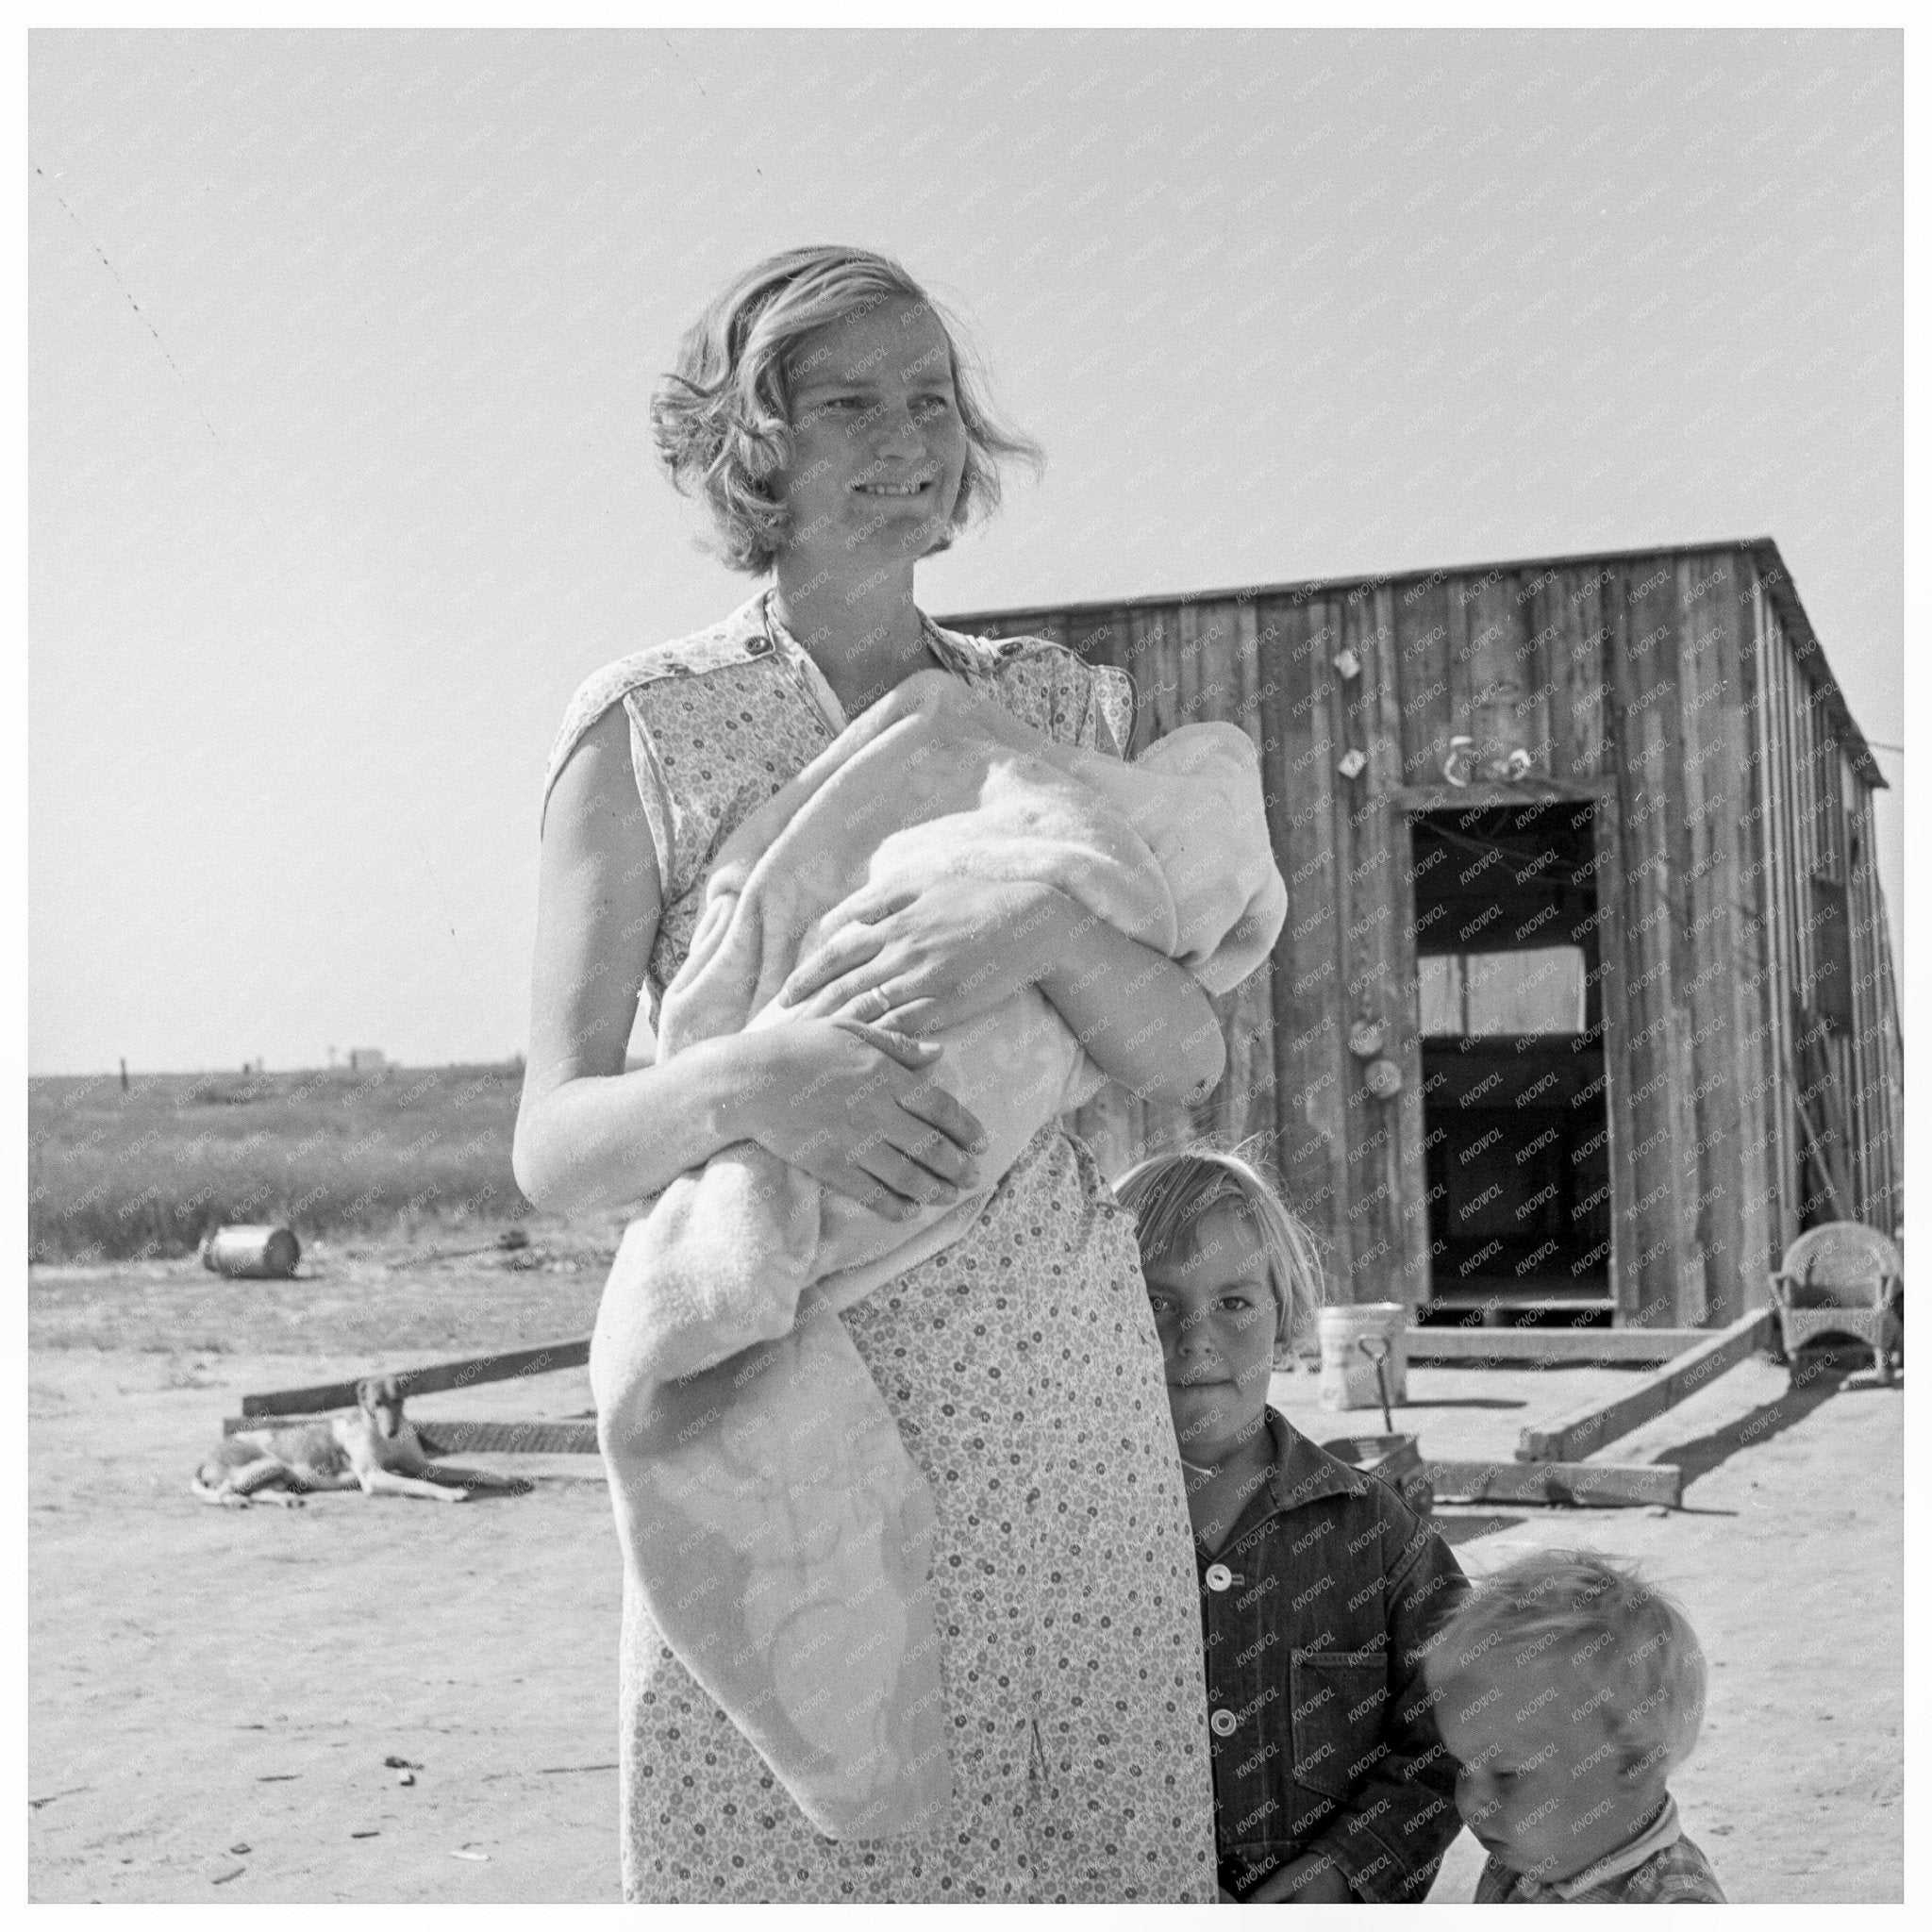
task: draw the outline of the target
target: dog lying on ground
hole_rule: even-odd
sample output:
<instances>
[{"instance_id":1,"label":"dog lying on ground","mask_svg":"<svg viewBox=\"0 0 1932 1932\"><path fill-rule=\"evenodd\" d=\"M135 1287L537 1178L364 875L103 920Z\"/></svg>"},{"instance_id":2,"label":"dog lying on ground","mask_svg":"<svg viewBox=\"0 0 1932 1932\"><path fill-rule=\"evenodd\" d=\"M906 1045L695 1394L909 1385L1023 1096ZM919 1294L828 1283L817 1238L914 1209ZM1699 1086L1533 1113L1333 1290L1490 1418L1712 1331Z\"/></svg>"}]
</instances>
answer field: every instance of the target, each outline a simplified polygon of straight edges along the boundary
<instances>
[{"instance_id":1,"label":"dog lying on ground","mask_svg":"<svg viewBox=\"0 0 1932 1932\"><path fill-rule=\"evenodd\" d=\"M228 1507L246 1507L257 1501L301 1507L304 1491L360 1490L366 1494L392 1494L450 1503L463 1503L474 1491L525 1494L532 1486L523 1478L431 1463L413 1426L403 1415L403 1398L394 1376L367 1377L357 1384L358 1408L297 1427L245 1432L227 1436L197 1472L191 1488L202 1501Z\"/></svg>"}]
</instances>

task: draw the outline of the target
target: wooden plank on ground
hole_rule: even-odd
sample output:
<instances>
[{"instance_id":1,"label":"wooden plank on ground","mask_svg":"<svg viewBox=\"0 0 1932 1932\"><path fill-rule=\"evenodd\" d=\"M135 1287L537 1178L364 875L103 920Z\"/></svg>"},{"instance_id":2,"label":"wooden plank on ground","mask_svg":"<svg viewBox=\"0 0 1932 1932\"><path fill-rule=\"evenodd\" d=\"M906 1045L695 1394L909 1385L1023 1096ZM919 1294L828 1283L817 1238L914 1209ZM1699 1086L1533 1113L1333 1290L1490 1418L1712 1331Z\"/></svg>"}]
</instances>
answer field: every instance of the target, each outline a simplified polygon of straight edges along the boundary
<instances>
[{"instance_id":1,"label":"wooden plank on ground","mask_svg":"<svg viewBox=\"0 0 1932 1932\"><path fill-rule=\"evenodd\" d=\"M1710 1381L1766 1344L1771 1335L1772 1310L1754 1310L1678 1357L1623 1394L1578 1409L1546 1425L1524 1428L1515 1456L1523 1462L1563 1462L1576 1460L1628 1433L1705 1388Z\"/></svg>"},{"instance_id":2,"label":"wooden plank on ground","mask_svg":"<svg viewBox=\"0 0 1932 1932\"><path fill-rule=\"evenodd\" d=\"M441 1418L414 1423L419 1440L431 1456L465 1453L599 1453L594 1420L476 1421ZM264 1418L245 1415L224 1420L224 1434L232 1435L260 1429ZM274 1424L279 1428L329 1421L328 1413L277 1416Z\"/></svg>"},{"instance_id":3,"label":"wooden plank on ground","mask_svg":"<svg viewBox=\"0 0 1932 1932\"><path fill-rule=\"evenodd\" d=\"M1675 1507L1681 1503L1683 1473L1677 1465L1574 1462L1488 1462L1426 1458L1423 1467L1434 1485L1437 1502L1569 1504L1589 1507L1631 1507L1648 1505Z\"/></svg>"},{"instance_id":4,"label":"wooden plank on ground","mask_svg":"<svg viewBox=\"0 0 1932 1932\"><path fill-rule=\"evenodd\" d=\"M447 1391L582 1366L589 1360L590 1339L580 1338L491 1355L431 1364L393 1373L399 1391L406 1397ZM245 1418L288 1417L355 1407L357 1381L352 1380L243 1395L241 1405Z\"/></svg>"},{"instance_id":5,"label":"wooden plank on ground","mask_svg":"<svg viewBox=\"0 0 1932 1932\"><path fill-rule=\"evenodd\" d=\"M1406 1341L1409 1362L1452 1362L1468 1366L1507 1361L1590 1365L1665 1362L1711 1339L1711 1330L1683 1328L1615 1329L1489 1327L1474 1324L1467 1327L1443 1325L1410 1328Z\"/></svg>"}]
</instances>

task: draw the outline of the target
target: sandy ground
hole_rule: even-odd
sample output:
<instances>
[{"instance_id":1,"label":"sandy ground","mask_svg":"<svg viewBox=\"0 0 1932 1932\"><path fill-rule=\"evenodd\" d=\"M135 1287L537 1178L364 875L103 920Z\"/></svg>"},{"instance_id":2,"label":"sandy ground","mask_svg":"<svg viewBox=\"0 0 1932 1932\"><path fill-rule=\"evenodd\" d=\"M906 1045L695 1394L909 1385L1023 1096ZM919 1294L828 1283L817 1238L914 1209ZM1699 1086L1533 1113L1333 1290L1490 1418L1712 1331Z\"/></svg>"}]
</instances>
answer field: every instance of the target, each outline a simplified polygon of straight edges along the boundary
<instances>
[{"instance_id":1,"label":"sandy ground","mask_svg":"<svg viewBox=\"0 0 1932 1932\"><path fill-rule=\"evenodd\" d=\"M31 1353L30 1896L40 1901L611 1901L617 1894L615 1676L619 1574L608 1498L592 1457L469 1457L537 1477L534 1494L447 1507L330 1494L299 1510L216 1511L190 1497L188 1474L242 1393L445 1355L448 1349L200 1355L72 1344ZM1583 1543L1637 1557L1687 1602L1714 1662L1709 1717L1700 1753L1674 1782L1687 1820L1735 1899L1806 1903L1902 1897L1902 1395L1838 1364L1797 1388L1784 1368L1751 1360L1608 1454L1680 1462L1690 1479L1683 1511L1445 1508L1441 1525L1473 1572L1533 1544ZM1441 1456L1507 1454L1524 1422L1552 1416L1630 1372L1413 1370L1402 1425ZM565 1416L589 1407L581 1373L424 1400L416 1413ZM1373 1415L1328 1416L1314 1406L1312 1377L1277 1377L1276 1403L1319 1437L1380 1426ZM1450 1854L1433 1898L1467 1900L1481 1859L1466 1834ZM542 1307L516 1325L532 1338L573 1332ZM417 1767L406 1788L389 1757Z\"/></svg>"}]
</instances>

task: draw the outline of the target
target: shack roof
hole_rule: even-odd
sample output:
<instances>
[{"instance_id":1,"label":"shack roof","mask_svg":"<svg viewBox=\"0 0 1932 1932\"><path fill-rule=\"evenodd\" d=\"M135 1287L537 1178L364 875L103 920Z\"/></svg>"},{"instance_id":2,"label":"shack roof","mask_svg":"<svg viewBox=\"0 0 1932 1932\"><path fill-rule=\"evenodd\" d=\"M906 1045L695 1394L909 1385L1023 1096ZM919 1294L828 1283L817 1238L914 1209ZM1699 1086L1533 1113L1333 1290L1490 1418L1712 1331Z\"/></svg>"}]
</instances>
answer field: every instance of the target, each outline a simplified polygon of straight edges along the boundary
<instances>
[{"instance_id":1,"label":"shack roof","mask_svg":"<svg viewBox=\"0 0 1932 1932\"><path fill-rule=\"evenodd\" d=\"M1886 789L1887 783L1851 713L1774 539L1764 537L1491 561L1340 578L1274 583L1075 602L1038 601L1001 608L976 607L939 619L949 625L997 616L1008 619L1033 614L1104 613L1125 609L1287 597L1295 601L1433 578L1477 576L1498 570L1517 571L1588 567L1729 551L1750 553L1768 597L1807 676L1816 690L1832 730L1868 789Z\"/></svg>"}]
</instances>

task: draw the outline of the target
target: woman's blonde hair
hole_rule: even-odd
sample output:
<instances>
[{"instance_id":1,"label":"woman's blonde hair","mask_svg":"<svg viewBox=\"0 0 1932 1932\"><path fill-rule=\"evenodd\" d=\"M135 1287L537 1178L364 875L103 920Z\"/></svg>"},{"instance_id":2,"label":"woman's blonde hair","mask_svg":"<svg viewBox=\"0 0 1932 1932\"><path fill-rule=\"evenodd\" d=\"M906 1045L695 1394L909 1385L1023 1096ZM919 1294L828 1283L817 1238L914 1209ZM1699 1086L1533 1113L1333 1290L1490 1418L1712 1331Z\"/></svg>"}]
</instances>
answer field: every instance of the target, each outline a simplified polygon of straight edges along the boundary
<instances>
[{"instance_id":1,"label":"woman's blonde hair","mask_svg":"<svg viewBox=\"0 0 1932 1932\"><path fill-rule=\"evenodd\" d=\"M968 441L964 475L947 526L950 531L996 506L1000 493L999 462L1014 458L1038 470L1042 458L1037 443L1000 421L984 394L984 379L961 347L962 328L900 265L887 257L858 248L805 246L769 258L741 274L717 296L681 341L677 363L653 398L651 413L657 449L678 491L704 497L718 527L723 560L733 569L762 575L791 538L789 512L769 491L770 478L789 461L792 421L787 360L803 337L890 301L915 303L933 314L946 340L955 395Z\"/></svg>"},{"instance_id":2,"label":"woman's blonde hair","mask_svg":"<svg viewBox=\"0 0 1932 1932\"><path fill-rule=\"evenodd\" d=\"M1116 1198L1135 1214L1137 1239L1143 1262L1184 1257L1195 1240L1201 1218L1215 1206L1233 1202L1246 1214L1267 1258L1270 1282L1277 1306L1276 1350L1287 1349L1311 1327L1324 1298L1323 1270L1315 1236L1285 1206L1276 1184L1241 1152L1200 1143L1152 1157L1133 1166L1112 1184Z\"/></svg>"}]
</instances>

